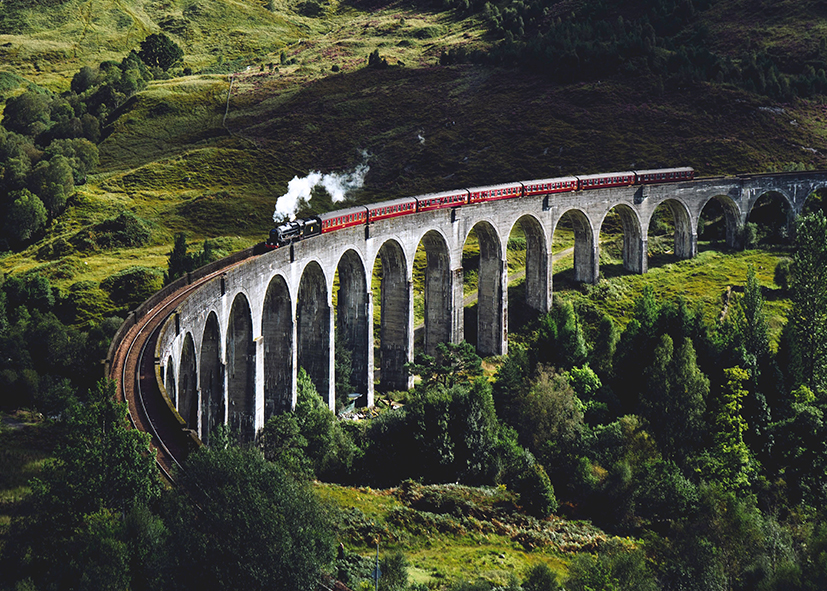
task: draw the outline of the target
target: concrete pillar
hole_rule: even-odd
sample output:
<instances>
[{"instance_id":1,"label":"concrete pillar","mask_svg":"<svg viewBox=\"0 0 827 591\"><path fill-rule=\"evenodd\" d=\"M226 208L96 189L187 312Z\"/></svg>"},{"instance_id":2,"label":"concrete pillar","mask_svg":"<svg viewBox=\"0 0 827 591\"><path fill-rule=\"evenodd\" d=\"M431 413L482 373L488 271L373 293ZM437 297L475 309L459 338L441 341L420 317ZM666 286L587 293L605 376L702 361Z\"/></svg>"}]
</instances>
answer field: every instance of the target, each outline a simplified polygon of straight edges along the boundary
<instances>
[{"instance_id":1,"label":"concrete pillar","mask_svg":"<svg viewBox=\"0 0 827 591\"><path fill-rule=\"evenodd\" d=\"M550 250L546 248L542 230L538 225L523 224L523 228L526 239L526 269L525 282L526 304L532 309L544 313L550 311L551 301L551 290L550 286L551 276L552 256Z\"/></svg>"},{"instance_id":2,"label":"concrete pillar","mask_svg":"<svg viewBox=\"0 0 827 591\"><path fill-rule=\"evenodd\" d=\"M464 339L464 315L463 270L460 266L458 269L453 269L451 272L452 279L451 284L451 303L452 313L450 342L456 344L461 343Z\"/></svg>"},{"instance_id":3,"label":"concrete pillar","mask_svg":"<svg viewBox=\"0 0 827 591\"><path fill-rule=\"evenodd\" d=\"M292 308L291 339L294 344L289 353L291 361L290 374L291 385L290 386L290 408L295 410L297 402L297 385L298 363L298 306L296 302L292 302Z\"/></svg>"},{"instance_id":4,"label":"concrete pillar","mask_svg":"<svg viewBox=\"0 0 827 591\"><path fill-rule=\"evenodd\" d=\"M648 237L645 235L639 239L639 245L638 250L639 260L637 269L628 269L631 271L643 274L648 272Z\"/></svg>"},{"instance_id":5,"label":"concrete pillar","mask_svg":"<svg viewBox=\"0 0 827 591\"><path fill-rule=\"evenodd\" d=\"M201 432L203 421L202 414L203 410L202 397L203 395L200 386L196 391L196 403L197 407L196 416L196 423L193 428L196 432L197 436L203 441L203 436Z\"/></svg>"},{"instance_id":6,"label":"concrete pillar","mask_svg":"<svg viewBox=\"0 0 827 591\"><path fill-rule=\"evenodd\" d=\"M259 336L254 339L254 353L255 357L254 368L254 434L256 434L263 428L265 420L264 371L264 355L265 349L263 336Z\"/></svg>"},{"instance_id":7,"label":"concrete pillar","mask_svg":"<svg viewBox=\"0 0 827 591\"><path fill-rule=\"evenodd\" d=\"M687 231L689 228L680 228L676 223L674 251L677 258L682 259L686 259L693 258L697 253L697 231Z\"/></svg>"},{"instance_id":8,"label":"concrete pillar","mask_svg":"<svg viewBox=\"0 0 827 591\"><path fill-rule=\"evenodd\" d=\"M222 395L220 409L220 416L219 418L220 424L227 425L229 424L229 403L228 386L229 380L226 362L220 362L219 368L220 372L219 381L220 379Z\"/></svg>"},{"instance_id":9,"label":"concrete pillar","mask_svg":"<svg viewBox=\"0 0 827 591\"><path fill-rule=\"evenodd\" d=\"M367 357L365 367L366 374L365 378L366 390L366 406L371 408L374 404L374 352L373 295L372 290L368 288L366 293L365 314L367 321ZM368 279L369 286L372 272Z\"/></svg>"},{"instance_id":10,"label":"concrete pillar","mask_svg":"<svg viewBox=\"0 0 827 591\"><path fill-rule=\"evenodd\" d=\"M574 272L576 281L586 283L596 283L599 277L599 248L590 223L586 215L579 211L571 211L570 216L575 236L574 255Z\"/></svg>"},{"instance_id":11,"label":"concrete pillar","mask_svg":"<svg viewBox=\"0 0 827 591\"><path fill-rule=\"evenodd\" d=\"M498 237L493 233L493 229L480 228L477 232L480 250L478 298L478 327L477 348L480 355L502 355L507 353L507 266Z\"/></svg>"},{"instance_id":12,"label":"concrete pillar","mask_svg":"<svg viewBox=\"0 0 827 591\"><path fill-rule=\"evenodd\" d=\"M413 294L413 286L412 268L408 270L407 287L407 312L406 316L407 324L407 331L405 347L405 363L413 362L415 349L414 342L414 314L413 305L414 301ZM405 390L412 388L414 384L414 377L406 369L404 372Z\"/></svg>"},{"instance_id":13,"label":"concrete pillar","mask_svg":"<svg viewBox=\"0 0 827 591\"><path fill-rule=\"evenodd\" d=\"M327 392L319 392L326 401L331 411L335 413L336 409L335 370L335 311L331 300L328 303L328 328L327 332L328 336L327 348L328 366L327 374L329 375Z\"/></svg>"},{"instance_id":14,"label":"concrete pillar","mask_svg":"<svg viewBox=\"0 0 827 591\"><path fill-rule=\"evenodd\" d=\"M575 280L579 282L593 284L597 282L599 277L599 248L597 244L590 241L579 244L576 238L574 254L574 262Z\"/></svg>"}]
</instances>

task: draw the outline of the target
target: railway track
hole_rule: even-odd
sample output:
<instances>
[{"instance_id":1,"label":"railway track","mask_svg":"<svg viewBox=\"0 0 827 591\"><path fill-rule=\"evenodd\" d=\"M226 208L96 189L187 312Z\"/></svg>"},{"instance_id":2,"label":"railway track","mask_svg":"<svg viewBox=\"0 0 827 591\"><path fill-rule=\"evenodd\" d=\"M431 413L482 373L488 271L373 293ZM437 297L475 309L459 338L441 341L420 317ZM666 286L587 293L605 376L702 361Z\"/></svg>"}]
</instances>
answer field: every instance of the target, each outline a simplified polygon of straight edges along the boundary
<instances>
[{"instance_id":1,"label":"railway track","mask_svg":"<svg viewBox=\"0 0 827 591\"><path fill-rule=\"evenodd\" d=\"M192 432L185 429L162 395L156 378L155 367L155 347L160 329L165 321L175 310L181 302L193 292L239 263L237 262L198 279L167 296L140 318L128 331L121 341L113 356L109 376L116 381L118 399L127 403L130 421L135 428L150 434L152 447L155 452L156 463L164 476L170 482L174 481L176 471L181 469L186 456L198 446L199 442Z\"/></svg>"}]
</instances>

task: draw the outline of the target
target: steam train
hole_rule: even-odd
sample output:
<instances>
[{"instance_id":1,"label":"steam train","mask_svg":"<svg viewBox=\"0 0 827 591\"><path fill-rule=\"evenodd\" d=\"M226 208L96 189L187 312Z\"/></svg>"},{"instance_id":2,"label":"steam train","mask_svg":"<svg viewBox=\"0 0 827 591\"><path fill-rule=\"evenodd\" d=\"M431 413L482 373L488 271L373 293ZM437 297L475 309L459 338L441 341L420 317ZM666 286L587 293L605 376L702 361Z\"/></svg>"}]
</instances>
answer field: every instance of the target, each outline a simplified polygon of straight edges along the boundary
<instances>
[{"instance_id":1,"label":"steam train","mask_svg":"<svg viewBox=\"0 0 827 591\"><path fill-rule=\"evenodd\" d=\"M334 211L309 218L285 222L272 229L263 246L268 249L274 249L305 238L358 225L363 225L386 219L428 211L497 200L615 187L666 183L693 180L695 171L690 167L615 172L534 180L432 193Z\"/></svg>"}]
</instances>

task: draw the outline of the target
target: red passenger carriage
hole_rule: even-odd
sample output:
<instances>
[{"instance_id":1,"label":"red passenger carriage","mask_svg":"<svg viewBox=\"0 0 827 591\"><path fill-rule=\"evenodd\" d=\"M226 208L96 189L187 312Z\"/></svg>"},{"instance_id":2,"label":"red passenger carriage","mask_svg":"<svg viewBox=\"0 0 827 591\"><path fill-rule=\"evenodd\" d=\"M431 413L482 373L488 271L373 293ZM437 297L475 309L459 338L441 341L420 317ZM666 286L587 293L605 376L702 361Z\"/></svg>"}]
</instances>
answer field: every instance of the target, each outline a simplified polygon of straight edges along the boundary
<instances>
[{"instance_id":1,"label":"red passenger carriage","mask_svg":"<svg viewBox=\"0 0 827 591\"><path fill-rule=\"evenodd\" d=\"M321 232L324 233L342 229L357 225L363 225L367 223L367 216L368 208L364 206L360 206L347 209L324 213L318 216L321 223Z\"/></svg>"},{"instance_id":2,"label":"red passenger carriage","mask_svg":"<svg viewBox=\"0 0 827 591\"><path fill-rule=\"evenodd\" d=\"M631 185L635 183L635 173L632 171L624 171L620 172L615 172L578 176L579 182L579 189L583 190L590 189L596 189Z\"/></svg>"},{"instance_id":3,"label":"red passenger carriage","mask_svg":"<svg viewBox=\"0 0 827 591\"><path fill-rule=\"evenodd\" d=\"M521 197L523 193L523 187L522 183L513 183L509 184L494 185L483 187L476 187L469 190L469 203L471 204L480 202L511 198L517 197Z\"/></svg>"},{"instance_id":4,"label":"red passenger carriage","mask_svg":"<svg viewBox=\"0 0 827 591\"><path fill-rule=\"evenodd\" d=\"M572 191L577 190L578 177L572 176L563 177L525 181L521 182L524 188L524 196L530 196Z\"/></svg>"},{"instance_id":5,"label":"red passenger carriage","mask_svg":"<svg viewBox=\"0 0 827 591\"><path fill-rule=\"evenodd\" d=\"M678 168L645 170L635 171L638 184L649 184L690 180L694 179L694 169L690 167L680 167Z\"/></svg>"},{"instance_id":6,"label":"red passenger carriage","mask_svg":"<svg viewBox=\"0 0 827 591\"><path fill-rule=\"evenodd\" d=\"M412 214L416 212L417 200L413 197L407 197L369 205L368 206L368 223L400 216Z\"/></svg>"},{"instance_id":7,"label":"red passenger carriage","mask_svg":"<svg viewBox=\"0 0 827 591\"><path fill-rule=\"evenodd\" d=\"M468 190L454 190L444 192L432 193L418 196L415 198L418 204L417 211L420 212L446 208L451 208L464 205L468 202Z\"/></svg>"}]
</instances>

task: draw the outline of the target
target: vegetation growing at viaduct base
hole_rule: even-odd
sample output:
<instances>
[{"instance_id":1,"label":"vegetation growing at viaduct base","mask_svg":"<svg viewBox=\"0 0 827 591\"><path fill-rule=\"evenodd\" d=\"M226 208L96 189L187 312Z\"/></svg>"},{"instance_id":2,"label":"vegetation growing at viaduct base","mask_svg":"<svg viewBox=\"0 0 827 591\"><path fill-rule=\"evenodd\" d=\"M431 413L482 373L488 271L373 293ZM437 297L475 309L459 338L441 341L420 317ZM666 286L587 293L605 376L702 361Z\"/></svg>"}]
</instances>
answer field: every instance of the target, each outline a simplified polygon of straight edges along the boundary
<instances>
[{"instance_id":1,"label":"vegetation growing at viaduct base","mask_svg":"<svg viewBox=\"0 0 827 591\"><path fill-rule=\"evenodd\" d=\"M297 408L270 418L253 447L238 448L224 430L213 433L209 446L192 457L178 487L162 492L144 453L147 441L124 428L123 408L111 402L111 389L99 385L81 406L71 400L61 407L65 422L64 442L4 537L1 571L7 588L62 589L68 577L90 588L159 588L197 585L218 588L283 586L310 590L323 572L358 589L371 583L372 550L378 536L383 540L385 589L687 589L817 589L826 581L823 558L827 540L821 513L827 489L824 414L827 332L822 328L827 281L818 270L827 244L827 221L821 211L799 218L786 279L791 305L788 324L777 343L770 338L765 308L767 294L752 266L721 319L712 325L683 300L659 300L650 286L637 298L630 322L621 330L590 298L557 299L552 312L531 322L491 379L484 378L481 361L467 344L441 346L436 357L420 355L410 368L422 377L415 389L395 396L403 405L362 421L339 420L331 413L302 370ZM475 530L510 540L542 558L577 550L564 572L541 565L505 580L431 579L429 585L409 580L407 552L417 551L421 536L461 536ZM324 512L308 488L309 479L357 486L394 487L399 507L373 518L357 508ZM565 533L557 516L590 521L601 529ZM288 546L301 553L290 558L282 553ZM335 551L336 537L346 545Z\"/></svg>"}]
</instances>

